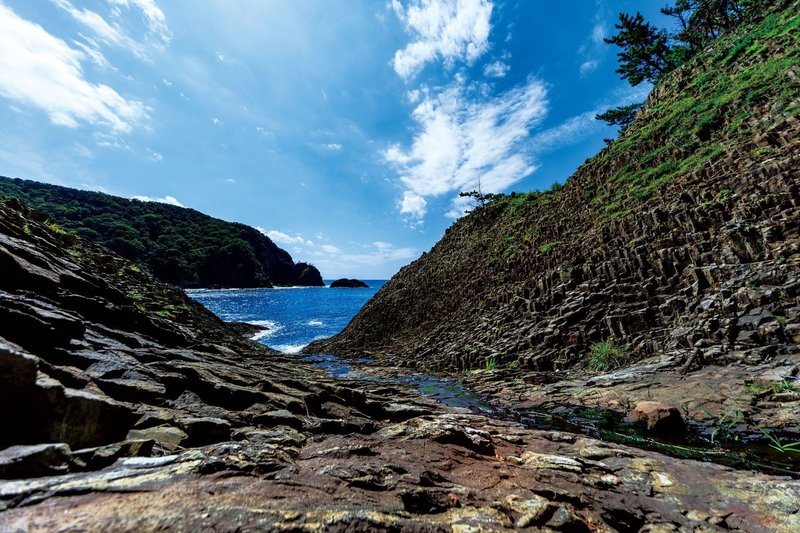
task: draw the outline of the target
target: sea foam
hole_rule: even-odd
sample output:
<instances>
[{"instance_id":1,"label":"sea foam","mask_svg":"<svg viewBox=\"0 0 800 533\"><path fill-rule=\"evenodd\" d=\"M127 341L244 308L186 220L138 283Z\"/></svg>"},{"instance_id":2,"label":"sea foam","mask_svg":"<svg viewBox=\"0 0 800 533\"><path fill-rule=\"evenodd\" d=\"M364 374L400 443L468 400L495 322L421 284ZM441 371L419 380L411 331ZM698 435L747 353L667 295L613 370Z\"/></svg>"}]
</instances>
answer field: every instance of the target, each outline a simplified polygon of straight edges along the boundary
<instances>
[{"instance_id":1,"label":"sea foam","mask_svg":"<svg viewBox=\"0 0 800 533\"><path fill-rule=\"evenodd\" d=\"M277 322L272 320L253 320L246 323L258 326L261 326L268 329L260 331L251 337L252 340L258 340L270 337L276 333L284 327Z\"/></svg>"}]
</instances>

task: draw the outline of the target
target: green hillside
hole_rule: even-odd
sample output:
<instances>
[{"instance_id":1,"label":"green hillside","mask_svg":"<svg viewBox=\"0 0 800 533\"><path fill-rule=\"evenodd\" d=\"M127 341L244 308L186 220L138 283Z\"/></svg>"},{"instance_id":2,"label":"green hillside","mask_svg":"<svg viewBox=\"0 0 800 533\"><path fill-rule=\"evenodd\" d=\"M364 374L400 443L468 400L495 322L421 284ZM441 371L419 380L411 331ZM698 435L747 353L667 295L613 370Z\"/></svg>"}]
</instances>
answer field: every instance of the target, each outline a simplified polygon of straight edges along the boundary
<instances>
[{"instance_id":1,"label":"green hillside","mask_svg":"<svg viewBox=\"0 0 800 533\"><path fill-rule=\"evenodd\" d=\"M56 224L82 237L96 242L141 265L162 281L184 287L269 287L275 285L324 285L321 276L314 266L303 263L295 264L290 255L254 228L213 218L194 210L160 203L131 200L100 193L77 190L25 180L0 177L0 196L13 197L50 216Z\"/></svg>"},{"instance_id":2,"label":"green hillside","mask_svg":"<svg viewBox=\"0 0 800 533\"><path fill-rule=\"evenodd\" d=\"M543 370L589 365L596 349L612 347L625 357L611 357L606 366L614 367L658 353L724 363L731 353L758 352L752 358L789 351L797 327L798 199L797 153L800 136L800 18L797 1L774 2L764 16L725 34L661 79L627 130L581 167L565 183L550 190L485 196L472 213L456 222L430 252L399 272L361 311L341 334L308 347L310 352L354 354L366 351L398 355L405 363L446 370L482 367L488 362ZM775 317L770 331L756 331L746 316L768 308Z\"/></svg>"}]
</instances>

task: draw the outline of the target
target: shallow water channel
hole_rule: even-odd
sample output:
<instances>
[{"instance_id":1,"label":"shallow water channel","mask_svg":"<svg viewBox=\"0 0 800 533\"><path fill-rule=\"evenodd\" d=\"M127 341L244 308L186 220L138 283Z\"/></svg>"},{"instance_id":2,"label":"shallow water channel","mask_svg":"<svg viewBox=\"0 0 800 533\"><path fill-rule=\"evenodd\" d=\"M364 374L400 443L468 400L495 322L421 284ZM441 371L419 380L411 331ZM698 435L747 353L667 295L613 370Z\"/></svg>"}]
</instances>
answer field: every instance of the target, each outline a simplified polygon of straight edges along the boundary
<instances>
[{"instance_id":1,"label":"shallow water channel","mask_svg":"<svg viewBox=\"0 0 800 533\"><path fill-rule=\"evenodd\" d=\"M674 439L655 437L645 433L636 425L627 421L621 413L609 410L566 405L552 406L546 409L508 409L491 403L456 380L421 374L379 377L359 372L359 367L374 364L370 358L343 359L330 355L311 355L302 359L326 370L335 378L410 384L423 394L447 406L467 409L472 412L518 423L530 429L555 430L580 434L607 441L660 452L673 457L713 462L736 468L800 478L800 451L781 450L762 433L723 433L708 425L689 424L687 435ZM800 433L787 433L775 436L779 443L800 441Z\"/></svg>"}]
</instances>

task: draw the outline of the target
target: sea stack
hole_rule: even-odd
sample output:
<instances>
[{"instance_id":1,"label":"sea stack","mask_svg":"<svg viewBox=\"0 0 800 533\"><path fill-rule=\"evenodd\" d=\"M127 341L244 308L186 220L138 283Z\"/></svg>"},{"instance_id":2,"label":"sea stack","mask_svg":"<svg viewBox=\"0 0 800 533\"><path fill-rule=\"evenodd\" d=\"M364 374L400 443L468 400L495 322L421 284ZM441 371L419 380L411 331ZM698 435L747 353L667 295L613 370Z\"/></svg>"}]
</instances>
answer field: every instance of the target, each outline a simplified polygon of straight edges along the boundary
<instances>
[{"instance_id":1,"label":"sea stack","mask_svg":"<svg viewBox=\"0 0 800 533\"><path fill-rule=\"evenodd\" d=\"M360 280L356 279L341 278L334 281L330 284L330 288L369 288L369 286L364 282Z\"/></svg>"}]
</instances>

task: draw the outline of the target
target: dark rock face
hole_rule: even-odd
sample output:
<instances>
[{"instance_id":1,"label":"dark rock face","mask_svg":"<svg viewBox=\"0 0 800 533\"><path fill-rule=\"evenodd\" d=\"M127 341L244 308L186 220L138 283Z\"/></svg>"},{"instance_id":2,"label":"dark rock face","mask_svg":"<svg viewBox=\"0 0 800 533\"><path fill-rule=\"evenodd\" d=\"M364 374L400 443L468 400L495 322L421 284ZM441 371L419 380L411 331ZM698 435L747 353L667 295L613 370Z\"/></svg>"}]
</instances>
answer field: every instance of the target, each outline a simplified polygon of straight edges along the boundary
<instances>
[{"instance_id":1,"label":"dark rock face","mask_svg":"<svg viewBox=\"0 0 800 533\"><path fill-rule=\"evenodd\" d=\"M307 263L301 262L294 265L294 285L303 286L324 286L325 284L319 271L314 266Z\"/></svg>"},{"instance_id":2,"label":"dark rock face","mask_svg":"<svg viewBox=\"0 0 800 533\"><path fill-rule=\"evenodd\" d=\"M671 149L668 131L654 131L642 146L626 144L627 138L648 130L682 97L701 104L715 98L707 92L743 67L734 64L725 70L709 57L673 74L654 94L622 138L582 166L559 191L510 197L478 210L454 224L430 252L402 270L388 282L339 335L307 346L307 353L359 354L367 351L397 356L398 364L448 371L483 367L487 360L543 371L587 366L594 346L612 340L628 362L660 354L672 354L690 369L702 364L763 363L795 353L800 323L800 234L797 223L800 212L800 124L795 115L800 94L796 82L782 95L778 84L764 89L766 96L740 110L734 106L708 140L691 148ZM764 44L771 52L748 60L748 67L769 70L786 53L796 54L800 41L788 30L779 38ZM662 182L649 180L663 168L686 166L711 147L720 152L716 158ZM649 173L624 175L634 162L660 153ZM701 74L709 83L687 96L680 91ZM652 185L652 192L626 195L630 181ZM782 76L797 80L797 68L779 67ZM750 119L734 127L729 121L740 111ZM787 29L794 18L788 10L780 21Z\"/></svg>"},{"instance_id":3,"label":"dark rock face","mask_svg":"<svg viewBox=\"0 0 800 533\"><path fill-rule=\"evenodd\" d=\"M48 475L64 474L68 472L71 459L71 452L68 446L64 444L38 444L40 445L13 446L0 451L0 479L12 479L24 477L36 477Z\"/></svg>"},{"instance_id":4,"label":"dark rock face","mask_svg":"<svg viewBox=\"0 0 800 533\"><path fill-rule=\"evenodd\" d=\"M334 281L330 284L330 288L368 288L368 285L364 282L360 280L354 279L341 278Z\"/></svg>"}]
</instances>

